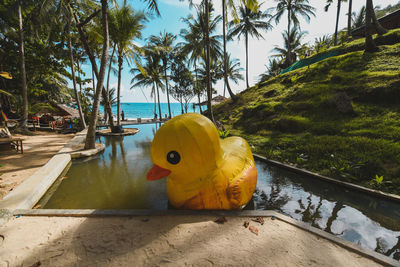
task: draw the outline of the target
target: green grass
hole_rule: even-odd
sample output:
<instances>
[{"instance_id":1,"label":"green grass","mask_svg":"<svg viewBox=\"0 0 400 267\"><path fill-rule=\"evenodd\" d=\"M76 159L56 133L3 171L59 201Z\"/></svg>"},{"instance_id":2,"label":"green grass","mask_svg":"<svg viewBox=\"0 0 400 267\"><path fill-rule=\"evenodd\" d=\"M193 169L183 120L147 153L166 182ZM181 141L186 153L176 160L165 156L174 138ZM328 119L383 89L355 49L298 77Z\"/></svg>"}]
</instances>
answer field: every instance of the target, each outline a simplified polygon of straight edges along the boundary
<instances>
[{"instance_id":1,"label":"green grass","mask_svg":"<svg viewBox=\"0 0 400 267\"><path fill-rule=\"evenodd\" d=\"M318 63L276 77L240 93L238 102L227 101L214 108L214 116L228 128L231 134L245 137L255 152L269 158L296 165L306 169L342 180L400 195L400 43L380 45L380 52L372 54L356 51L355 47L363 45L361 41L357 40L343 46L349 53L326 59ZM339 113L333 100L338 92L345 92L351 100L353 111L347 114ZM400 29L379 38L391 41L400 36ZM384 181L378 184L374 181L377 175Z\"/></svg>"}]
</instances>

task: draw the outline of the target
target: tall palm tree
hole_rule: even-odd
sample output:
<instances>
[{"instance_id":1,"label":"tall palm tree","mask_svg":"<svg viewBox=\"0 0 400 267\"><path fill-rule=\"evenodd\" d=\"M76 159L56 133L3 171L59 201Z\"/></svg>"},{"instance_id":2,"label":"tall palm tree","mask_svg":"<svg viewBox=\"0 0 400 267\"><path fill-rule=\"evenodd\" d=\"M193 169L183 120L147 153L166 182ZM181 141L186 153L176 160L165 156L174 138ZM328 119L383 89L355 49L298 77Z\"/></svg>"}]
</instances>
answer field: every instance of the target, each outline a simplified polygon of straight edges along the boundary
<instances>
[{"instance_id":1,"label":"tall palm tree","mask_svg":"<svg viewBox=\"0 0 400 267\"><path fill-rule=\"evenodd\" d=\"M170 33L168 33L164 31L164 33L160 32L160 35L158 36L153 35L149 37L150 46L152 46L155 52L160 56L163 63L164 75L166 89L168 106L169 118L173 117L172 116L171 113L169 93L168 82L168 78L167 71L169 64L169 60L174 49L173 47L173 43L176 39L176 36Z\"/></svg>"},{"instance_id":2,"label":"tall palm tree","mask_svg":"<svg viewBox=\"0 0 400 267\"><path fill-rule=\"evenodd\" d=\"M110 37L116 45L117 49L118 65L118 75L117 98L117 124L120 125L120 101L121 75L123 62L124 58L130 59L134 57L134 52L137 47L133 44L133 40L141 37L141 32L144 27L143 23L148 20L147 19L144 12L140 11L135 11L129 6L125 4L120 8L112 10L109 15L110 19Z\"/></svg>"},{"instance_id":3,"label":"tall palm tree","mask_svg":"<svg viewBox=\"0 0 400 267\"><path fill-rule=\"evenodd\" d=\"M195 70L195 76L194 87L197 93L199 104L200 102L200 96L202 92L198 77L198 63L202 59L205 63L207 59L206 46L206 22L206 18L204 10L202 6L197 6L196 16L191 15L186 18L183 18L182 21L187 24L186 29L181 29L180 35L184 41L177 44L181 53L189 56L189 63L192 64ZM213 9L211 7L208 23L208 38L209 56L212 58L218 58L222 56L221 45L220 41L221 35L213 34L217 29L217 27L221 20L221 16L212 17L212 13ZM208 111L211 110L211 102L207 104ZM204 86L208 91L207 83L205 80ZM207 90L207 99L209 94ZM210 91L211 89L211 82L210 84Z\"/></svg>"},{"instance_id":4,"label":"tall palm tree","mask_svg":"<svg viewBox=\"0 0 400 267\"><path fill-rule=\"evenodd\" d=\"M145 59L145 63L139 68L132 68L130 71L131 74L135 75L131 81L131 89L138 86L141 87L147 87L151 86L152 89L151 94L154 98L155 105L154 110L155 115L156 113L156 102L157 104L156 96L158 100L159 117L161 120L162 116L160 101L159 90L164 88L163 82L164 76L163 78L162 70L160 62L160 58L157 54L151 53L150 47L146 52Z\"/></svg>"},{"instance_id":5,"label":"tall palm tree","mask_svg":"<svg viewBox=\"0 0 400 267\"><path fill-rule=\"evenodd\" d=\"M259 31L259 30L268 31L273 27L269 21L265 21L266 19L270 19L272 16L265 12L257 11L256 13L249 8L244 6L240 6L239 12L240 22L235 24L235 21L231 21L229 24L231 28L228 35L230 39L236 35L240 41L240 36L244 36L245 41L246 57L246 82L247 88L249 88L248 67L248 41L249 35L258 39L263 37Z\"/></svg>"},{"instance_id":6,"label":"tall palm tree","mask_svg":"<svg viewBox=\"0 0 400 267\"><path fill-rule=\"evenodd\" d=\"M309 0L275 0L277 3L276 9L276 13L274 16L276 24L278 23L285 12L287 12L288 24L287 33L291 32L291 22L295 26L299 25L298 15L301 15L308 23L310 20L310 16L315 16L315 8L309 5ZM292 50L289 43L287 51L287 58L290 65L294 63L294 59L291 58L291 54Z\"/></svg>"},{"instance_id":7,"label":"tall palm tree","mask_svg":"<svg viewBox=\"0 0 400 267\"><path fill-rule=\"evenodd\" d=\"M97 81L97 85L93 99L92 112L89 122L89 126L86 137L85 144L85 149L95 149L95 139L97 119L98 112L99 108L100 98L100 94L103 87L103 83L104 79L107 62L109 45L108 19L108 4L107 0L101 0L102 9L102 17L101 22L103 30L103 46L102 50L103 50L101 59L99 75Z\"/></svg>"},{"instance_id":8,"label":"tall palm tree","mask_svg":"<svg viewBox=\"0 0 400 267\"><path fill-rule=\"evenodd\" d=\"M19 36L19 41L20 63L20 67L22 83L22 87L23 109L23 113L21 126L24 128L28 127L27 126L28 112L28 104L27 87L26 74L25 63L24 42L23 22L22 17L22 7L21 0L17 0L18 10L18 20L19 32L18 30Z\"/></svg>"},{"instance_id":9,"label":"tall palm tree","mask_svg":"<svg viewBox=\"0 0 400 267\"><path fill-rule=\"evenodd\" d=\"M337 9L336 22L335 27L334 40L334 44L336 47L337 43L337 38L338 28L340 13L341 8L341 4L342 2L346 2L348 0L337 0ZM324 9L326 13L328 11L330 6L333 2L335 0L327 0L327 3Z\"/></svg>"}]
</instances>

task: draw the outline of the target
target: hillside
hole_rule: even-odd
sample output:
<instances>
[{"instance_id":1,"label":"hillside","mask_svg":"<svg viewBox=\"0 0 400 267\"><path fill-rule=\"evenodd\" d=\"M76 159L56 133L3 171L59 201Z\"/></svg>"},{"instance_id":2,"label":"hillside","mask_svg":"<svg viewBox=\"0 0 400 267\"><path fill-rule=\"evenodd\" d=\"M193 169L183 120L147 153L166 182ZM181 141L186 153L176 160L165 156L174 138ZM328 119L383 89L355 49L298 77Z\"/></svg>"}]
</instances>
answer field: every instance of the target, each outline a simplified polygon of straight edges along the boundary
<instances>
[{"instance_id":1,"label":"hillside","mask_svg":"<svg viewBox=\"0 0 400 267\"><path fill-rule=\"evenodd\" d=\"M362 49L362 39L334 49L339 49L342 55L326 59L318 63L281 75L250 88L239 94L239 99L235 104L230 100L214 107L214 115L232 135L239 135L245 137L255 152L268 158L296 165L302 168L335 178L392 193L400 194L400 44L399 40L400 30L395 30L380 38L380 52L365 55L363 51L354 51ZM375 176L383 176L383 182L378 183Z\"/></svg>"}]
</instances>

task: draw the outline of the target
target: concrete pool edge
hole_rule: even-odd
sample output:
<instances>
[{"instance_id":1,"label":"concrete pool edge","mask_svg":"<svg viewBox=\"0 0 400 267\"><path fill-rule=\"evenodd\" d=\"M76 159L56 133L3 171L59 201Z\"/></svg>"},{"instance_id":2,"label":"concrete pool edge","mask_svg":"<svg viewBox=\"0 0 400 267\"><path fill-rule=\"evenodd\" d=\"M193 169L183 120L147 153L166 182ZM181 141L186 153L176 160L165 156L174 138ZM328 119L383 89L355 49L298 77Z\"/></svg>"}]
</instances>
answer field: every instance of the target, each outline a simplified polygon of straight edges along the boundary
<instances>
[{"instance_id":1,"label":"concrete pool edge","mask_svg":"<svg viewBox=\"0 0 400 267\"><path fill-rule=\"evenodd\" d=\"M76 133L74 137L67 143L45 164L41 167L32 175L26 179L0 201L0 209L7 209L11 210L16 209L29 209L34 207L34 206L42 197L60 176L64 172L71 166L73 158L86 157L94 156L105 150L105 144L95 144L97 145L95 149L84 151L74 151L73 148L84 143L86 135L87 129L84 129L83 131Z\"/></svg>"},{"instance_id":2,"label":"concrete pool edge","mask_svg":"<svg viewBox=\"0 0 400 267\"><path fill-rule=\"evenodd\" d=\"M349 188L359 191L382 198L393 201L400 202L400 196L398 195L387 193L377 190L372 189L358 185L347 182L345 182L325 176L303 169L299 168L276 161L268 159L265 157L255 154L253 154L254 158L256 159L272 165L278 167L300 174L306 175L310 177L319 179L328 182L333 183Z\"/></svg>"},{"instance_id":3,"label":"concrete pool edge","mask_svg":"<svg viewBox=\"0 0 400 267\"><path fill-rule=\"evenodd\" d=\"M322 238L334 243L343 248L370 259L385 266L400 266L400 262L374 251L367 249L338 237L300 221L298 221L290 217L271 210L264 211L258 210L230 211L210 211L172 210L107 210L85 209L17 209L9 212L11 212L13 216L34 216L57 217L118 217L153 216L202 216L251 217L268 217L275 218Z\"/></svg>"}]
</instances>

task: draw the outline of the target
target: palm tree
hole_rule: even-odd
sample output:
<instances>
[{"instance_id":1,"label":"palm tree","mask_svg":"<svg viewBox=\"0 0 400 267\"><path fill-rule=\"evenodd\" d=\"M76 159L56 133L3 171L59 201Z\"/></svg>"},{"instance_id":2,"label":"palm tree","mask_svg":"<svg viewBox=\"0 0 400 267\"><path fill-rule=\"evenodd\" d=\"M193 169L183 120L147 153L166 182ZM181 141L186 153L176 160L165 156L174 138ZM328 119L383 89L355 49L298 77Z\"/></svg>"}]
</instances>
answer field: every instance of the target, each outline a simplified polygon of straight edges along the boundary
<instances>
[{"instance_id":1,"label":"palm tree","mask_svg":"<svg viewBox=\"0 0 400 267\"><path fill-rule=\"evenodd\" d=\"M124 57L128 59L134 57L134 50L138 48L132 42L134 39L141 38L141 32L144 27L143 23L147 20L145 15L143 11L136 12L129 6L124 2L124 4L120 9L116 9L109 13L110 21L110 37L116 45L117 49L118 65L118 75L117 98L117 124L120 125L120 96L121 74Z\"/></svg>"},{"instance_id":2,"label":"palm tree","mask_svg":"<svg viewBox=\"0 0 400 267\"><path fill-rule=\"evenodd\" d=\"M227 78L234 82L236 84L238 84L239 80L243 80L244 79L242 74L241 73L244 69L240 67L240 63L239 59L232 59L230 58L230 54L227 54L226 57L227 64L226 65L226 70L224 71L226 74ZM224 97L225 95L225 89L224 91Z\"/></svg>"},{"instance_id":3,"label":"palm tree","mask_svg":"<svg viewBox=\"0 0 400 267\"><path fill-rule=\"evenodd\" d=\"M300 15L309 23L311 15L315 17L315 8L309 5L309 0L274 0L278 3L275 9L277 13L274 15L276 23L278 23L285 12L287 12L288 21L288 25L287 32L291 32L291 24L293 21L294 27L299 25L298 15ZM286 57L288 61L289 65L294 64L294 59L291 58L291 54L292 50L289 43L287 51L287 55Z\"/></svg>"},{"instance_id":4,"label":"palm tree","mask_svg":"<svg viewBox=\"0 0 400 267\"><path fill-rule=\"evenodd\" d=\"M154 104L155 102L154 112L156 115L156 95L158 100L159 116L160 120L162 117L162 115L160 102L159 89L163 89L164 86L162 82L164 78L162 74L162 69L160 63L160 58L157 54L151 53L151 49L149 47L146 51L145 59L145 63L139 68L132 68L130 71L131 74L135 75L131 81L131 89L137 86L142 87L147 87L151 86L152 90L151 92L151 96L154 97Z\"/></svg>"},{"instance_id":5,"label":"palm tree","mask_svg":"<svg viewBox=\"0 0 400 267\"><path fill-rule=\"evenodd\" d=\"M284 59L284 63L279 64L279 66L283 69L288 67L292 64L288 64L288 60L287 57L289 48L289 46L292 51L291 53L291 57L294 61L297 59L297 55L301 54L303 48L301 42L302 39L307 32L303 31L302 30L301 32L299 28L292 28L290 33L288 34L286 30L282 33L282 36L284 40L284 45L283 47L279 47L275 46L275 47L272 51L279 53L272 56Z\"/></svg>"},{"instance_id":6,"label":"palm tree","mask_svg":"<svg viewBox=\"0 0 400 267\"><path fill-rule=\"evenodd\" d=\"M263 38L259 31L260 30L269 31L272 27L269 21L263 21L266 19L270 19L272 16L265 12L264 13L260 11L254 12L249 8L244 6L240 6L239 13L240 21L237 25L234 20L229 23L231 28L228 35L230 39L236 35L240 41L240 36L244 36L245 40L246 58L246 82L247 88L249 88L248 67L248 41L249 35L258 39ZM257 9L259 10L260 5Z\"/></svg>"},{"instance_id":7,"label":"palm tree","mask_svg":"<svg viewBox=\"0 0 400 267\"><path fill-rule=\"evenodd\" d=\"M259 82L263 82L268 80L271 78L276 76L280 74L281 69L279 66L279 59L275 58L273 60L269 59L268 65L265 65L267 69L266 73L261 73L263 74L259 75Z\"/></svg>"},{"instance_id":8,"label":"palm tree","mask_svg":"<svg viewBox=\"0 0 400 267\"><path fill-rule=\"evenodd\" d=\"M100 98L100 94L103 87L103 83L104 79L107 62L109 45L108 19L108 4L107 0L101 0L102 9L102 17L101 21L103 30L103 50L102 54L99 74L97 82L97 85L93 99L92 112L89 122L89 126L86 137L85 144L85 149L95 149L95 139L97 119L98 112L99 108Z\"/></svg>"},{"instance_id":9,"label":"palm tree","mask_svg":"<svg viewBox=\"0 0 400 267\"><path fill-rule=\"evenodd\" d=\"M212 33L216 31L218 25L221 20L221 16L212 17L212 6L208 22L207 24L205 13L201 6L197 6L196 18L192 15L182 19L187 25L186 29L181 29L180 35L184 41L178 44L181 53L185 55L189 55L189 63L193 65L195 70L195 76L194 87L197 93L199 104L200 102L200 96L203 90L200 90L201 86L198 79L198 66L197 64L201 58L205 63L207 60L206 46L208 49L210 58L217 58L222 56L221 45L220 41L221 37L220 35L213 35ZM209 89L206 81L204 84L207 89L207 99L209 94L208 91L211 90L211 84ZM211 111L211 102L207 104L208 111ZM205 34L206 30L206 23L208 26L207 35ZM206 43L206 35L208 39ZM208 73L210 72L209 68L207 72Z\"/></svg>"},{"instance_id":10,"label":"palm tree","mask_svg":"<svg viewBox=\"0 0 400 267\"><path fill-rule=\"evenodd\" d=\"M334 44L336 47L337 43L337 36L338 30L339 18L341 6L341 3L346 1L348 0L337 0L337 12L335 28L334 39ZM326 13L328 11L330 6L333 2L335 0L327 0L327 4L324 9Z\"/></svg>"},{"instance_id":11,"label":"palm tree","mask_svg":"<svg viewBox=\"0 0 400 267\"><path fill-rule=\"evenodd\" d=\"M21 126L24 128L27 126L28 112L28 107L27 86L26 76L25 63L24 42L24 37L23 28L21 0L18 0L18 15L19 29L18 34L19 32L19 41L20 63L20 67L22 83L22 87L23 109L23 113Z\"/></svg>"},{"instance_id":12,"label":"palm tree","mask_svg":"<svg viewBox=\"0 0 400 267\"><path fill-rule=\"evenodd\" d=\"M352 14L352 21L354 28L357 28L363 26L365 23L365 15L366 11L365 6L362 6L358 13L354 12Z\"/></svg>"},{"instance_id":13,"label":"palm tree","mask_svg":"<svg viewBox=\"0 0 400 267\"><path fill-rule=\"evenodd\" d=\"M167 95L168 108L169 114L169 118L173 117L172 116L171 113L169 93L168 82L167 70L169 65L169 60L173 51L173 43L176 39L176 36L170 33L168 33L164 31L164 33L160 32L160 35L158 36L153 35L149 37L150 44L153 48L156 53L160 56L163 63L164 75L166 89Z\"/></svg>"}]
</instances>

